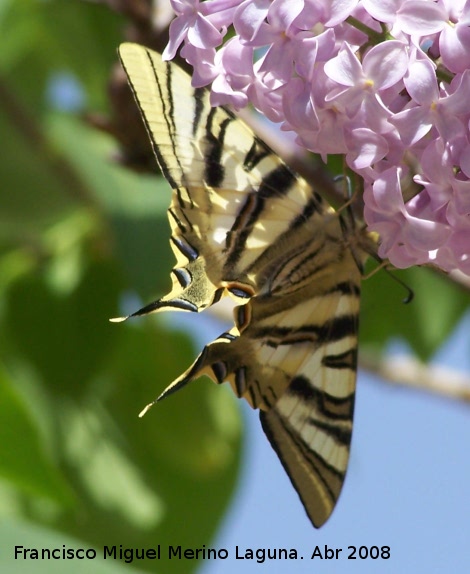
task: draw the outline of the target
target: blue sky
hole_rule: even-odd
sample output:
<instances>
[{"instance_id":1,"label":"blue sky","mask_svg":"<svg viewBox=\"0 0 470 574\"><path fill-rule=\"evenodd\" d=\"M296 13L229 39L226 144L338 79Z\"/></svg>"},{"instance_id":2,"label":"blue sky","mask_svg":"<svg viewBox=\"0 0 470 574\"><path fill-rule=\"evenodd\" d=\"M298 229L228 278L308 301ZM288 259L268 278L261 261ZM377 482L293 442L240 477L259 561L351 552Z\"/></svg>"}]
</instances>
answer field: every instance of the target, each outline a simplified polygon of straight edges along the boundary
<instances>
[{"instance_id":1,"label":"blue sky","mask_svg":"<svg viewBox=\"0 0 470 574\"><path fill-rule=\"evenodd\" d=\"M316 531L310 524L299 500L260 427L257 414L247 407L243 410L247 433L246 462L237 495L213 547L229 549L228 560L205 561L200 574L233 573L243 570L244 574L268 572L272 574L290 572L406 573L463 572L470 563L469 525L470 509L469 483L470 479L470 406L434 395L380 382L360 371L358 383L353 441L350 464L345 486L334 514L322 529ZM467 316L449 341L436 357L436 362L470 372L470 316ZM253 560L234 559L236 545L244 552L246 548L295 548L304 558L296 561L274 560L260 564ZM348 548L352 546L391 546L391 557L387 560L347 560ZM317 544L322 550L325 546L343 549L338 560L309 560Z\"/></svg>"}]
</instances>

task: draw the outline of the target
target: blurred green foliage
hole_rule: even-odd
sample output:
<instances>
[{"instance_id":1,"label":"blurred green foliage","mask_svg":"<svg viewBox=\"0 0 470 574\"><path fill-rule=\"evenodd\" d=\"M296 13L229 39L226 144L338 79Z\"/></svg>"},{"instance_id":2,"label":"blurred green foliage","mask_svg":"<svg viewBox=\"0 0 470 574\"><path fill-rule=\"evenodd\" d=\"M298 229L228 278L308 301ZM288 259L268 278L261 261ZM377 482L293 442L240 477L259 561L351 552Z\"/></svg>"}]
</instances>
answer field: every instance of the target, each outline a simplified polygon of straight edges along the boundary
<instances>
[{"instance_id":1,"label":"blurred green foliage","mask_svg":"<svg viewBox=\"0 0 470 574\"><path fill-rule=\"evenodd\" d=\"M187 336L171 328L171 321L149 318L116 325L107 320L123 313L126 300L147 302L168 290L173 259L168 243L169 231L166 214L171 192L159 176L138 176L112 162L117 143L87 126L78 115L85 110L106 112L106 85L126 23L103 5L86 2L13 0L0 2L0 135L0 504L1 572L25 571L25 563L13 560L14 544L41 548L94 547L101 557L103 545L143 548L172 545L196 547L209 543L228 505L236 483L241 451L241 429L236 402L229 391L202 381L156 407L141 420L137 414L195 358L196 350ZM190 572L197 567L196 561L136 561L131 564L94 560L86 563L87 572L151 571L156 572ZM74 113L61 111L51 90L57 79L73 80L80 93L67 97L82 106ZM64 561L36 561L34 572L51 571ZM83 561L66 561L67 572L83 571Z\"/></svg>"},{"instance_id":2,"label":"blurred green foliage","mask_svg":"<svg viewBox=\"0 0 470 574\"><path fill-rule=\"evenodd\" d=\"M238 411L231 393L207 383L196 384L155 408L141 421L136 414L190 363L196 354L187 336L172 329L168 321L146 318L118 325L108 323L108 318L123 314L122 304L130 297L146 302L168 290L172 257L168 244L169 231L165 213L170 193L162 178L136 175L110 161L117 144L84 124L76 114L60 111L49 94L54 77L74 78L81 90L84 109L106 111L106 84L125 23L103 5L88 2L4 0L0 4L0 137L0 540L0 570L12 573L22 565L13 562L10 550L14 544L36 547L119 545L142 548L173 544L194 547L209 543L232 495L240 462L241 432ZM421 358L427 359L448 336L468 305L468 295L447 281L424 269L399 274L416 293L413 304L401 304L407 292L382 271L364 282L361 337L363 345L380 351L391 336L404 337ZM141 569L156 572L189 572L197 566L193 562L138 561L130 565L95 561L87 562L88 573ZM54 571L56 563L35 564L35 572ZM67 572L73 572L76 564L68 563Z\"/></svg>"}]
</instances>

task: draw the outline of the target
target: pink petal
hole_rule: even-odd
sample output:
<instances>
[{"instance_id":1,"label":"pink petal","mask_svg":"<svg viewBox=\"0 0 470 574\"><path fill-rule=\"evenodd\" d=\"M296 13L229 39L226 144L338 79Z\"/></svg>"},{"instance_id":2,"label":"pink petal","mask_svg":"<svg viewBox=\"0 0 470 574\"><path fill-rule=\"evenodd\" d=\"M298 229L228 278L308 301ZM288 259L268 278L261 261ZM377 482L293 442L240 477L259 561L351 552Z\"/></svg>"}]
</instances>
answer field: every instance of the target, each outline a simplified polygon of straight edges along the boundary
<instances>
[{"instance_id":1,"label":"pink petal","mask_svg":"<svg viewBox=\"0 0 470 574\"><path fill-rule=\"evenodd\" d=\"M325 63L324 70L327 76L341 85L352 86L356 85L363 77L362 67L358 59L353 52L349 44L344 43L337 56Z\"/></svg>"},{"instance_id":2,"label":"pink petal","mask_svg":"<svg viewBox=\"0 0 470 574\"><path fill-rule=\"evenodd\" d=\"M363 60L363 70L366 77L374 82L374 87L376 90L385 89L395 84L402 79L406 72L408 64L408 57L405 44L398 41L385 41L373 47L365 56Z\"/></svg>"},{"instance_id":3,"label":"pink petal","mask_svg":"<svg viewBox=\"0 0 470 574\"><path fill-rule=\"evenodd\" d=\"M172 21L169 28L169 40L163 52L162 57L163 60L170 60L174 58L179 47L186 37L188 28L188 23L187 19L178 17Z\"/></svg>"},{"instance_id":4,"label":"pink petal","mask_svg":"<svg viewBox=\"0 0 470 574\"><path fill-rule=\"evenodd\" d=\"M251 42L258 35L260 28L266 25L265 21L270 4L270 0L256 0L252 1L245 1L237 9L234 16L234 26L237 33L240 37Z\"/></svg>"},{"instance_id":5,"label":"pink petal","mask_svg":"<svg viewBox=\"0 0 470 574\"><path fill-rule=\"evenodd\" d=\"M462 72L470 67L470 29L468 25L458 25L454 27L449 25L443 29L439 39L439 47L444 65L453 73Z\"/></svg>"},{"instance_id":6,"label":"pink petal","mask_svg":"<svg viewBox=\"0 0 470 574\"><path fill-rule=\"evenodd\" d=\"M188 41L197 48L214 48L222 43L223 36L215 27L215 26L202 16L198 15L193 27L190 27L188 31Z\"/></svg>"},{"instance_id":7,"label":"pink petal","mask_svg":"<svg viewBox=\"0 0 470 574\"><path fill-rule=\"evenodd\" d=\"M404 79L405 86L411 98L417 103L421 105L425 104L429 105L433 102L439 99L438 87L436 77L436 66L427 58L425 59L417 59L409 65L407 74Z\"/></svg>"},{"instance_id":8,"label":"pink petal","mask_svg":"<svg viewBox=\"0 0 470 574\"><path fill-rule=\"evenodd\" d=\"M447 15L444 9L433 2L425 0L410 0L402 2L397 14L397 23L405 34L416 35L420 37L436 33L442 30L446 24L447 20Z\"/></svg>"},{"instance_id":9,"label":"pink petal","mask_svg":"<svg viewBox=\"0 0 470 574\"><path fill-rule=\"evenodd\" d=\"M388 146L386 141L383 137L369 129L365 128L357 128L352 131L352 137L345 139L350 151L347 153L347 162L354 170L360 170L370 166L384 157L388 151Z\"/></svg>"},{"instance_id":10,"label":"pink petal","mask_svg":"<svg viewBox=\"0 0 470 574\"><path fill-rule=\"evenodd\" d=\"M381 22L385 22L387 23L395 21L398 10L404 0L363 0L362 3L365 9L372 17Z\"/></svg>"},{"instance_id":11,"label":"pink petal","mask_svg":"<svg viewBox=\"0 0 470 574\"><path fill-rule=\"evenodd\" d=\"M401 140L405 146L412 146L426 135L430 130L433 124L432 121L432 117L428 108L420 107L414 107L394 115L389 121L396 127L400 135Z\"/></svg>"},{"instance_id":12,"label":"pink petal","mask_svg":"<svg viewBox=\"0 0 470 574\"><path fill-rule=\"evenodd\" d=\"M324 23L327 27L332 27L336 26L345 20L352 12L358 3L358 0L331 0L326 4L329 4L329 17Z\"/></svg>"}]
</instances>

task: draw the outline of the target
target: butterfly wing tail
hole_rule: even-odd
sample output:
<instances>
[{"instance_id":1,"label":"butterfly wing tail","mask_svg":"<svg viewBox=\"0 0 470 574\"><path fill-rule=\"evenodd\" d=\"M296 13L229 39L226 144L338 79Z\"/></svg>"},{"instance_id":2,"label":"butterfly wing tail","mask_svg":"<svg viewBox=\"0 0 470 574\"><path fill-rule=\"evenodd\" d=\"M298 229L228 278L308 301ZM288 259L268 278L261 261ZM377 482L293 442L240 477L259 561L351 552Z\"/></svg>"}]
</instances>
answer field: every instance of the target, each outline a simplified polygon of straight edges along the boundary
<instances>
[{"instance_id":1,"label":"butterfly wing tail","mask_svg":"<svg viewBox=\"0 0 470 574\"><path fill-rule=\"evenodd\" d=\"M300 498L307 514L315 527L319 528L327 521L335 506L341 490L346 470L348 451L346 455L346 462L334 454L335 447L327 451L319 446L324 444L324 430L315 425L312 419L300 416L293 411L292 416L287 416L282 412L289 401L288 395L279 400L275 407L267 411L260 411L260 420L264 431Z\"/></svg>"}]
</instances>

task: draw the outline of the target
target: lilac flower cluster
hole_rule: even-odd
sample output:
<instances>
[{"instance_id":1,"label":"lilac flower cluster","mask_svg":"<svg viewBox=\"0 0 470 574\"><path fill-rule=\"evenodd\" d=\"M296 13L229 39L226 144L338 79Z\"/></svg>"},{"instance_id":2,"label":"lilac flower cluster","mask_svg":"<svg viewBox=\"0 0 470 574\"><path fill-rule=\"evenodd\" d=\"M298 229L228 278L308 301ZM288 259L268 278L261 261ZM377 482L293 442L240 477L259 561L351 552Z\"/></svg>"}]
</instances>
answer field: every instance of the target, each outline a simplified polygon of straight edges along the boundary
<instances>
[{"instance_id":1,"label":"lilac flower cluster","mask_svg":"<svg viewBox=\"0 0 470 574\"><path fill-rule=\"evenodd\" d=\"M228 104L238 109L250 103L271 120L281 123L281 129L295 132L298 144L324 157L328 154L344 154L348 166L364 179L364 216L370 230L378 232L381 239L379 255L400 268L432 262L446 271L458 269L470 275L470 0L206 0L170 0L177 15L170 28L170 39L163 58L171 60L182 43L181 55L194 67L193 85L198 87L212 83L211 96L213 105Z\"/></svg>"}]
</instances>

